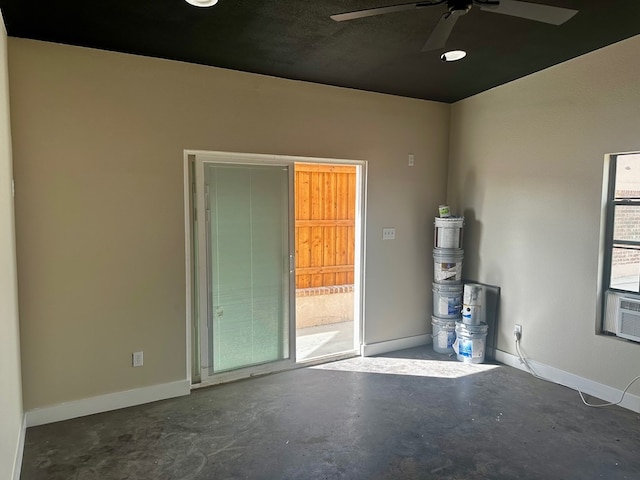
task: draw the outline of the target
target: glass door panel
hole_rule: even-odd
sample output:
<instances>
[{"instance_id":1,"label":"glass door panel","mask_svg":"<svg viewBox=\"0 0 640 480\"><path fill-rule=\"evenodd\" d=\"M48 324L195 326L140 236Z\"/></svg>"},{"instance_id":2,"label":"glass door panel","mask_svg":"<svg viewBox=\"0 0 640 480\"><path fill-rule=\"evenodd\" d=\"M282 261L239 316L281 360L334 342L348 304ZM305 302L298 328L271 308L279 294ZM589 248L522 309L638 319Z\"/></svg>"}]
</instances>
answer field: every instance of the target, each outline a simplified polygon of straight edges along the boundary
<instances>
[{"instance_id":1,"label":"glass door panel","mask_svg":"<svg viewBox=\"0 0 640 480\"><path fill-rule=\"evenodd\" d=\"M218 374L288 360L294 362L290 299L291 285L289 207L291 183L289 165L251 165L232 163L216 163L200 160L197 164L198 217L205 227L199 231L199 258L199 265L205 265L200 270L201 366L201 371L204 378Z\"/></svg>"}]
</instances>

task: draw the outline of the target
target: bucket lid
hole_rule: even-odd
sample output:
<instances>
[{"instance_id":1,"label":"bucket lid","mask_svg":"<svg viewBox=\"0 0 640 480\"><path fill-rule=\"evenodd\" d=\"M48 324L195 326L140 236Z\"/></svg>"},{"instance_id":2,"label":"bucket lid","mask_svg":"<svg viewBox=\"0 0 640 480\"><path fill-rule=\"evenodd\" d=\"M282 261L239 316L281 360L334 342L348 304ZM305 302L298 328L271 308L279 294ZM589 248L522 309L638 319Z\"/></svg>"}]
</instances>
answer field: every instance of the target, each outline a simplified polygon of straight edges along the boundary
<instances>
[{"instance_id":1,"label":"bucket lid","mask_svg":"<svg viewBox=\"0 0 640 480\"><path fill-rule=\"evenodd\" d=\"M449 217L434 217L434 223L455 223L464 222L464 217L455 217L451 216Z\"/></svg>"},{"instance_id":2,"label":"bucket lid","mask_svg":"<svg viewBox=\"0 0 640 480\"><path fill-rule=\"evenodd\" d=\"M432 282L433 287L433 291L438 291L456 293L462 293L463 289L463 285L461 283L459 284L445 284L434 282Z\"/></svg>"},{"instance_id":3,"label":"bucket lid","mask_svg":"<svg viewBox=\"0 0 640 480\"><path fill-rule=\"evenodd\" d=\"M464 334L468 333L469 334L487 333L488 329L488 324L484 323L481 323L477 325L471 325L456 321L455 327L457 332Z\"/></svg>"},{"instance_id":4,"label":"bucket lid","mask_svg":"<svg viewBox=\"0 0 640 480\"><path fill-rule=\"evenodd\" d=\"M462 256L464 255L464 251L463 249L455 248L434 248L433 251L433 255L436 256Z\"/></svg>"},{"instance_id":5,"label":"bucket lid","mask_svg":"<svg viewBox=\"0 0 640 480\"><path fill-rule=\"evenodd\" d=\"M455 327L457 322L453 319L449 319L441 318L436 316L432 316L432 324L440 326L443 326L453 328Z\"/></svg>"}]
</instances>

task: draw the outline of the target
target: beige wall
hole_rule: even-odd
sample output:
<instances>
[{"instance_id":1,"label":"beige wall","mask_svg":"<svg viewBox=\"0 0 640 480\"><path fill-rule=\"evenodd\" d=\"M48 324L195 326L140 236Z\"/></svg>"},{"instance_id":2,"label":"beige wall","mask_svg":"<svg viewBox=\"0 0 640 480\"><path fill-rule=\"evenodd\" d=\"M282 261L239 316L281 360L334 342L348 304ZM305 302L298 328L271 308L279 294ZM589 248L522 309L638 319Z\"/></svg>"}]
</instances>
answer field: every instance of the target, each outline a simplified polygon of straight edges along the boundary
<instances>
[{"instance_id":1,"label":"beige wall","mask_svg":"<svg viewBox=\"0 0 640 480\"><path fill-rule=\"evenodd\" d=\"M20 364L17 285L16 272L14 215L14 208L11 185L12 175L12 162L7 69L7 35L0 15L0 91L0 393L0 478L5 479L13 478L19 443L23 418Z\"/></svg>"},{"instance_id":2,"label":"beige wall","mask_svg":"<svg viewBox=\"0 0 640 480\"><path fill-rule=\"evenodd\" d=\"M372 343L430 332L432 219L446 192L449 116L449 105L271 78L181 63L11 38L9 46L15 173L19 187L16 203L25 410L185 378L185 296L182 149L195 149L359 159L369 160L365 342ZM129 354L137 350L145 350L145 367L132 369ZM397 240L382 242L380 230L393 225L397 230ZM416 167L407 167L408 153L415 154Z\"/></svg>"},{"instance_id":3,"label":"beige wall","mask_svg":"<svg viewBox=\"0 0 640 480\"><path fill-rule=\"evenodd\" d=\"M601 191L604 154L638 149L640 65L634 61L640 51L639 36L449 106L442 104L296 82L193 65L18 39L9 39L9 67L15 171L24 400L26 410L185 378L185 306L182 149L220 150L369 160L365 343L374 343L428 332L431 307L432 217L444 198L449 157L448 200L455 212L465 213L465 277L502 286L500 349L513 354L512 324L523 324L523 346L530 358L620 389L634 375L640 356L637 345L595 335ZM12 203L10 195L11 153L5 96L0 95L0 134L5 140L0 151L0 309L0 390L12 392L2 396L0 428L0 466L14 455L22 416L20 389ZM145 367L130 368L130 353L145 350ZM381 241L382 227L397 227L396 241ZM406 167L407 153L415 153L416 167Z\"/></svg>"},{"instance_id":4,"label":"beige wall","mask_svg":"<svg viewBox=\"0 0 640 480\"><path fill-rule=\"evenodd\" d=\"M502 287L501 322L498 345L499 349L515 354L512 332L515 322L523 326L522 347L532 359L616 388L623 388L638 372L640 349L638 345L596 335L598 265L604 154L640 149L640 89L639 36L459 102L452 107L448 201L466 213L469 225L465 232L466 276Z\"/></svg>"}]
</instances>

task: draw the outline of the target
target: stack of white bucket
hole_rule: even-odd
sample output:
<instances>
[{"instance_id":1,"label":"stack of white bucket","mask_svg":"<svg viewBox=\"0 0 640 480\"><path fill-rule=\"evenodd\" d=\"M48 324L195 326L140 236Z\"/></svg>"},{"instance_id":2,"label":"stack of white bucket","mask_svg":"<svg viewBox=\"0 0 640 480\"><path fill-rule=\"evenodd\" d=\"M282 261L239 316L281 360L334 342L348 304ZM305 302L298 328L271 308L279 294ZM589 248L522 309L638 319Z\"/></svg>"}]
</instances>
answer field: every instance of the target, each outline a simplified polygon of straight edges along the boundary
<instances>
[{"instance_id":1,"label":"stack of white bucket","mask_svg":"<svg viewBox=\"0 0 640 480\"><path fill-rule=\"evenodd\" d=\"M462 322L456 322L455 328L456 338L453 348L457 355L457 360L467 363L480 363L484 362L485 352L486 338L489 326L481 321L482 317L483 299L484 292L481 285L473 284L465 284L464 287L462 313Z\"/></svg>"},{"instance_id":2,"label":"stack of white bucket","mask_svg":"<svg viewBox=\"0 0 640 480\"><path fill-rule=\"evenodd\" d=\"M462 232L465 218L459 217L451 217L448 206L440 205L440 217L435 218L434 244L435 248L433 251L434 261L433 306L432 326L434 351L438 353L452 353L454 342L456 338L456 325L461 319L461 314L463 286L461 282L464 252L461 248L462 244Z\"/></svg>"}]
</instances>

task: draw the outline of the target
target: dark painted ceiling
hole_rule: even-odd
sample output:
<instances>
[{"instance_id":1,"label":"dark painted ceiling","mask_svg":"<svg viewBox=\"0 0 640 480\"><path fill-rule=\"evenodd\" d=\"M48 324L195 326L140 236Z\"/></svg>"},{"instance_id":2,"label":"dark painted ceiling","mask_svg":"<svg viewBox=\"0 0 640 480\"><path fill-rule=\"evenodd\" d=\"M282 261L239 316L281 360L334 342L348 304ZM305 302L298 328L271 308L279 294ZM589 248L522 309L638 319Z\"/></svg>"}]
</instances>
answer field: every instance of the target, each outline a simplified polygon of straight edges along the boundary
<instances>
[{"instance_id":1,"label":"dark painted ceiling","mask_svg":"<svg viewBox=\"0 0 640 480\"><path fill-rule=\"evenodd\" d=\"M421 52L422 46L447 6L443 5L337 23L329 15L403 2L396 0L222 0L215 6L206 8L193 7L183 0L0 0L0 6L9 36L42 40L183 61L318 83L444 102L453 102L640 33L640 0L537 0L533 2L579 10L578 14L560 27L485 11L475 7L458 21L446 46L468 50L468 57L459 62L442 63L439 51Z\"/></svg>"}]
</instances>

